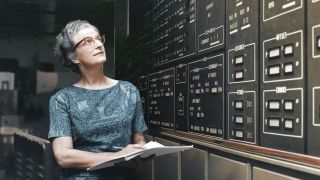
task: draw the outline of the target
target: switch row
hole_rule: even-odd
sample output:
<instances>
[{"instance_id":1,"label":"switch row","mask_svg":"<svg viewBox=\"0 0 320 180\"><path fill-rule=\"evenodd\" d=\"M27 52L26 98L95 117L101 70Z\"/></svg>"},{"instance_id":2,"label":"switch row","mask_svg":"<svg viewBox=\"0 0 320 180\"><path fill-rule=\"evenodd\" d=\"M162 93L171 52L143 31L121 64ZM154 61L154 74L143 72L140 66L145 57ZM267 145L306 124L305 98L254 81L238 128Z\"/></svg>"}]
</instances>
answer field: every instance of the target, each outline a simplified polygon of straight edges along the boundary
<instances>
[{"instance_id":1,"label":"switch row","mask_svg":"<svg viewBox=\"0 0 320 180\"><path fill-rule=\"evenodd\" d=\"M233 117L233 118L235 122L235 124L239 125L243 125L245 122L244 121L245 119L243 115L236 115L234 116ZM249 116L247 116L246 119L246 123L248 124L252 124L253 122L253 118Z\"/></svg>"},{"instance_id":2,"label":"switch row","mask_svg":"<svg viewBox=\"0 0 320 180\"><path fill-rule=\"evenodd\" d=\"M274 60L280 58L281 56L281 46L277 46L279 47L276 47L268 49L268 59L270 60ZM284 57L288 57L293 56L294 52L294 45L292 44L289 44L282 46L283 48L283 55Z\"/></svg>"},{"instance_id":3,"label":"switch row","mask_svg":"<svg viewBox=\"0 0 320 180\"><path fill-rule=\"evenodd\" d=\"M284 118L284 119L282 123L281 118L277 117L272 117L268 118L267 126L270 128L276 129L280 129L281 126L285 127L283 128L289 130L293 130L294 126L294 119L292 118ZM282 124L283 123L283 126Z\"/></svg>"},{"instance_id":4,"label":"switch row","mask_svg":"<svg viewBox=\"0 0 320 180\"><path fill-rule=\"evenodd\" d=\"M213 94L222 92L223 88L222 90L222 87L211 87L213 88L208 88L202 89L204 88L200 89L190 89L190 94L200 94L211 93Z\"/></svg>"},{"instance_id":5,"label":"switch row","mask_svg":"<svg viewBox=\"0 0 320 180\"><path fill-rule=\"evenodd\" d=\"M254 136L252 132L245 131L240 129L234 129L232 132L234 137L237 139L243 140L244 138L245 140L245 135L246 133L246 138L249 139L253 139L253 135Z\"/></svg>"},{"instance_id":6,"label":"switch row","mask_svg":"<svg viewBox=\"0 0 320 180\"><path fill-rule=\"evenodd\" d=\"M245 104L243 100L237 100L233 101L232 105L234 106L235 110L243 110L245 105L246 105L246 109L247 108L252 108L254 106L254 102L252 101L246 100L246 104Z\"/></svg>"},{"instance_id":7,"label":"switch row","mask_svg":"<svg viewBox=\"0 0 320 180\"><path fill-rule=\"evenodd\" d=\"M205 127L201 126L191 125L190 128L191 130L198 131L206 132L211 134L215 134L222 135L223 131L222 129L218 128L213 128L215 127L209 128L211 127Z\"/></svg>"},{"instance_id":8,"label":"switch row","mask_svg":"<svg viewBox=\"0 0 320 180\"><path fill-rule=\"evenodd\" d=\"M282 105L280 100L269 100L268 103L268 110L273 111L280 111L281 107L281 105ZM289 112L294 110L294 101L292 100L284 100L283 103L283 107L284 111L285 111Z\"/></svg>"},{"instance_id":9,"label":"switch row","mask_svg":"<svg viewBox=\"0 0 320 180\"><path fill-rule=\"evenodd\" d=\"M281 64L275 64L277 65L272 65L268 67L268 72L267 70L268 76L280 76L281 74ZM294 66L293 62L291 62L283 64L283 74L285 75L289 75L294 73Z\"/></svg>"}]
</instances>

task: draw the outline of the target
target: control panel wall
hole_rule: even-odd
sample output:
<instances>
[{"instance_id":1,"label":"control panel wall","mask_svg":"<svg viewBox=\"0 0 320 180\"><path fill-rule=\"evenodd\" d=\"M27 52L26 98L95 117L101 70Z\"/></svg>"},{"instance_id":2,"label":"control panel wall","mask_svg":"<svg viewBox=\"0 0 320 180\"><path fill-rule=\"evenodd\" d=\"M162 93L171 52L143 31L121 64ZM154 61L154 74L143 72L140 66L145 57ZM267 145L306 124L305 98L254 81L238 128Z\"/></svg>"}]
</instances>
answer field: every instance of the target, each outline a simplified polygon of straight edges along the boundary
<instances>
[{"instance_id":1,"label":"control panel wall","mask_svg":"<svg viewBox=\"0 0 320 180\"><path fill-rule=\"evenodd\" d=\"M138 88L140 93L140 97L143 111L144 115L145 122L149 125L149 120L147 119L148 117L148 108L147 110L148 104L147 105L148 101L148 77L146 76L141 76L139 77Z\"/></svg>"},{"instance_id":2,"label":"control panel wall","mask_svg":"<svg viewBox=\"0 0 320 180\"><path fill-rule=\"evenodd\" d=\"M195 132L221 137L223 136L224 122L224 54L220 54L215 56L205 57L202 59L192 62L188 64L189 77L188 90L189 96L188 106L189 112L188 116L189 120L189 130Z\"/></svg>"},{"instance_id":3,"label":"control panel wall","mask_svg":"<svg viewBox=\"0 0 320 180\"><path fill-rule=\"evenodd\" d=\"M225 47L225 0L197 0L197 20L196 24L197 36L197 50L201 53L223 48Z\"/></svg>"},{"instance_id":4,"label":"control panel wall","mask_svg":"<svg viewBox=\"0 0 320 180\"><path fill-rule=\"evenodd\" d=\"M307 44L308 48L307 52L308 52L307 56L308 62L308 135L307 139L308 149L308 154L320 156L320 150L319 152L320 146L320 83L319 79L320 75L320 24L320 0L308 0L307 3L307 31L308 36L307 38L308 42Z\"/></svg>"},{"instance_id":5,"label":"control panel wall","mask_svg":"<svg viewBox=\"0 0 320 180\"><path fill-rule=\"evenodd\" d=\"M148 105L148 117L150 125L160 126L168 128L174 128L175 102L175 68L170 68L172 69L163 70L149 75L149 87L148 92L149 96Z\"/></svg>"},{"instance_id":6,"label":"control panel wall","mask_svg":"<svg viewBox=\"0 0 320 180\"><path fill-rule=\"evenodd\" d=\"M196 4L196 0L183 0L179 1L165 0L155 0L153 7L153 39L152 44L153 48L152 53L152 58L155 65L159 65L174 61L195 54L195 38Z\"/></svg>"},{"instance_id":7,"label":"control panel wall","mask_svg":"<svg viewBox=\"0 0 320 180\"><path fill-rule=\"evenodd\" d=\"M234 92L228 92L227 103L228 101L228 123L229 121L228 128L228 139L239 141L243 141L252 143L256 143L257 137L256 139L257 125L256 126L257 109L256 104L257 100L257 96L256 91L246 91L241 90Z\"/></svg>"},{"instance_id":8,"label":"control panel wall","mask_svg":"<svg viewBox=\"0 0 320 180\"><path fill-rule=\"evenodd\" d=\"M187 92L188 84L188 72L187 67L188 69L188 64L180 64L175 67L176 68L175 87L175 99L176 103L175 110L175 129L178 130L184 131L188 131L188 123L187 119L188 111L187 107L188 101L188 90Z\"/></svg>"},{"instance_id":9,"label":"control panel wall","mask_svg":"<svg viewBox=\"0 0 320 180\"><path fill-rule=\"evenodd\" d=\"M262 13L260 17L260 61L261 59L260 70L261 84L260 95L263 105L261 108L261 145L264 146L303 153L305 152L305 137L303 129L305 125L304 118L305 105L303 102L305 83L305 56L304 52L305 44L305 9L304 0L281 0L277 1L271 0L262 0L260 11Z\"/></svg>"},{"instance_id":10,"label":"control panel wall","mask_svg":"<svg viewBox=\"0 0 320 180\"><path fill-rule=\"evenodd\" d=\"M263 123L262 134L270 135L278 138L265 138L261 140L263 144L264 143L269 145L269 147L278 148L299 152L303 152L303 146L297 146L304 143L304 116L303 112L304 102L304 92L302 88L295 88L287 89L277 88L272 90L264 90L262 102L263 102L263 111L262 115ZM291 141L285 139L289 138L293 139ZM291 143L294 140L295 143Z\"/></svg>"},{"instance_id":11,"label":"control panel wall","mask_svg":"<svg viewBox=\"0 0 320 180\"><path fill-rule=\"evenodd\" d=\"M228 139L251 143L257 143L257 139L258 100L257 96L258 92L258 50L259 44L258 37L259 39L258 32L259 27L258 18L259 13L257 10L259 6L259 1L257 0L248 1L238 0L229 0L226 5L226 35L227 71L227 83L226 87L228 96L227 97L228 108L227 115ZM236 107L239 103L243 103L241 108Z\"/></svg>"}]
</instances>

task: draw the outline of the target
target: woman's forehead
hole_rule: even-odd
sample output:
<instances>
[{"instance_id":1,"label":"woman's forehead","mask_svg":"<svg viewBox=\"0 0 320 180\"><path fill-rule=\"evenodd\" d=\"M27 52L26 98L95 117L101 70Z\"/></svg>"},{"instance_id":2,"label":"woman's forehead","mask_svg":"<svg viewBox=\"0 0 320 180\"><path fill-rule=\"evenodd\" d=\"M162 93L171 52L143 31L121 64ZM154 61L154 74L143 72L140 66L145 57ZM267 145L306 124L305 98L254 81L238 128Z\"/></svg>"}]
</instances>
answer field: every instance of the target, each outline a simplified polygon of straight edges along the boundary
<instances>
[{"instance_id":1,"label":"woman's forehead","mask_svg":"<svg viewBox=\"0 0 320 180\"><path fill-rule=\"evenodd\" d=\"M94 37L98 35L99 35L99 34L94 27L86 27L88 28L81 29L78 33L74 35L73 39L76 43L77 42L81 40L86 37Z\"/></svg>"}]
</instances>

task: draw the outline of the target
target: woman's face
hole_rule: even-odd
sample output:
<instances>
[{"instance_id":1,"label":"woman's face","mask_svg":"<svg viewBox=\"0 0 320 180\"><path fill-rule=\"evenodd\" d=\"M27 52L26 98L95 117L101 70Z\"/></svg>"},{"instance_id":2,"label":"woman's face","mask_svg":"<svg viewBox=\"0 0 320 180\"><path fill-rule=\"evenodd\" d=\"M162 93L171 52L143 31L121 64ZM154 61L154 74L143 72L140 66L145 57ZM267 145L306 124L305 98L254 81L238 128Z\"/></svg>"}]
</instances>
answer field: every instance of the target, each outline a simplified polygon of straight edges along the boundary
<instances>
[{"instance_id":1,"label":"woman's face","mask_svg":"<svg viewBox=\"0 0 320 180\"><path fill-rule=\"evenodd\" d=\"M92 27L88 27L81 30L73 37L74 43L75 45L76 57L80 66L84 66L89 67L95 66L103 64L106 60L105 48L101 40L100 34Z\"/></svg>"}]
</instances>

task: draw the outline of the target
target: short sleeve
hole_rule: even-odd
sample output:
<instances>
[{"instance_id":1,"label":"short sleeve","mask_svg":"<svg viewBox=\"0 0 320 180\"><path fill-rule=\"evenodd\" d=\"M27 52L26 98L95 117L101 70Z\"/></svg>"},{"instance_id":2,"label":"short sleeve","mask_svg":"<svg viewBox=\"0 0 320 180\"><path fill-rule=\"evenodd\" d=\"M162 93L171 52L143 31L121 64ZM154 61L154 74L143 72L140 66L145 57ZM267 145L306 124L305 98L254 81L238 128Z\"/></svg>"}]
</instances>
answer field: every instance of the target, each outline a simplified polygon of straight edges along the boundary
<instances>
[{"instance_id":1,"label":"short sleeve","mask_svg":"<svg viewBox=\"0 0 320 180\"><path fill-rule=\"evenodd\" d=\"M50 139L56 137L68 136L72 136L71 122L69 117L66 99L60 94L61 95L56 95L52 96L50 100L49 107L50 120L48 138Z\"/></svg>"},{"instance_id":2,"label":"short sleeve","mask_svg":"<svg viewBox=\"0 0 320 180\"><path fill-rule=\"evenodd\" d=\"M141 101L140 95L138 89L135 87L132 95L135 103L135 107L133 123L133 131L134 133L147 131L148 129L145 122L144 117Z\"/></svg>"}]
</instances>

